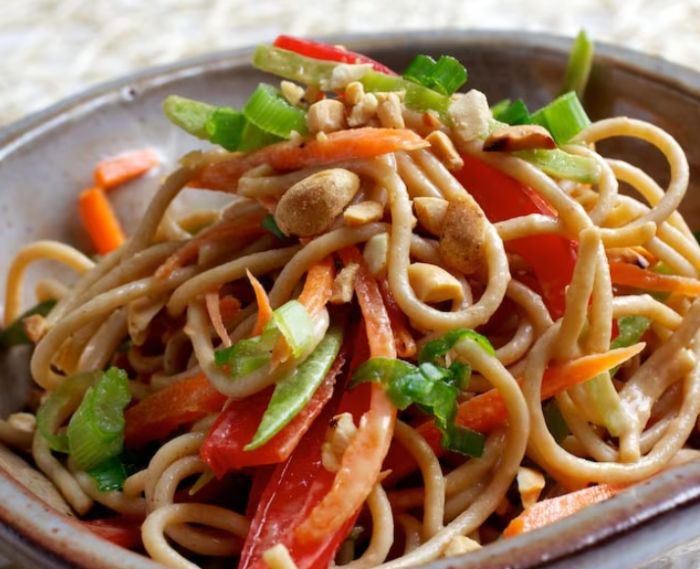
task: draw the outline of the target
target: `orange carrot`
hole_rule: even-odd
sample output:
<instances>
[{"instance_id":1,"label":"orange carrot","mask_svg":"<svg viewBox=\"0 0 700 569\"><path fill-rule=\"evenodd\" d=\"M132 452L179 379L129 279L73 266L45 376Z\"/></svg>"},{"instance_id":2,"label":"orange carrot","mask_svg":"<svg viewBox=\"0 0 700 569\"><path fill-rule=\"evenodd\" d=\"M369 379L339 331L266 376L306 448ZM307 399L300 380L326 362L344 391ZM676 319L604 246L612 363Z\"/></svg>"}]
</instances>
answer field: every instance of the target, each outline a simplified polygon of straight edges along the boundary
<instances>
[{"instance_id":1,"label":"orange carrot","mask_svg":"<svg viewBox=\"0 0 700 569\"><path fill-rule=\"evenodd\" d=\"M359 509L378 480L382 464L390 445L396 418L396 409L380 385L372 384L369 410L363 414L357 431L343 455L340 469L337 473L330 491L310 513L306 520L297 528L296 537L304 543L315 543L337 530ZM355 282L355 290L365 323L372 357L396 358L393 333L377 282L369 271L359 250L353 246L339 251L344 264L357 263L359 267Z\"/></svg>"},{"instance_id":2,"label":"orange carrot","mask_svg":"<svg viewBox=\"0 0 700 569\"><path fill-rule=\"evenodd\" d=\"M225 295L220 298L219 305L219 310L224 324L228 323L241 311L241 303L237 298L231 295Z\"/></svg>"},{"instance_id":3,"label":"orange carrot","mask_svg":"<svg viewBox=\"0 0 700 569\"><path fill-rule=\"evenodd\" d=\"M328 164L344 160L368 158L403 150L409 151L426 147L430 144L411 130L366 127L333 132L323 137L307 140L302 144L286 141L270 145L248 154L235 154L229 158L212 163L206 166L198 178L190 183L191 186L223 191L235 191L238 180L244 172L262 164L268 164L276 170L283 171Z\"/></svg>"},{"instance_id":4,"label":"orange carrot","mask_svg":"<svg viewBox=\"0 0 700 569\"><path fill-rule=\"evenodd\" d=\"M104 255L121 246L126 239L120 224L102 188L95 187L83 191L79 197L79 216L98 253Z\"/></svg>"},{"instance_id":5,"label":"orange carrot","mask_svg":"<svg viewBox=\"0 0 700 569\"><path fill-rule=\"evenodd\" d=\"M623 486L614 486L606 484L601 484L538 502L525 510L522 514L512 520L503 533L503 537L512 537L547 525L573 514L586 507L605 500L613 496L623 489Z\"/></svg>"},{"instance_id":6,"label":"orange carrot","mask_svg":"<svg viewBox=\"0 0 700 569\"><path fill-rule=\"evenodd\" d=\"M234 239L242 239L262 234L264 230L261 225L264 215L260 213L256 213L210 226L199 233L164 261L162 265L155 272L156 278L165 279L175 270L185 265L196 258L201 247L206 243Z\"/></svg>"},{"instance_id":7,"label":"orange carrot","mask_svg":"<svg viewBox=\"0 0 700 569\"><path fill-rule=\"evenodd\" d=\"M254 290L257 304L258 304L258 313L256 322L250 336L256 336L260 335L272 316L273 311L267 294L264 288L256 278L249 271L245 271L249 280Z\"/></svg>"},{"instance_id":8,"label":"orange carrot","mask_svg":"<svg viewBox=\"0 0 700 569\"><path fill-rule=\"evenodd\" d=\"M106 190L112 189L136 178L142 175L152 168L158 165L159 161L155 152L150 148L128 152L100 161L95 168L94 173L94 178L96 185Z\"/></svg>"},{"instance_id":9,"label":"orange carrot","mask_svg":"<svg viewBox=\"0 0 700 569\"><path fill-rule=\"evenodd\" d=\"M616 349L600 354L587 355L563 364L550 366L545 370L541 391L541 399L544 400L564 390L584 382L623 363L642 351L645 346L643 342L632 346ZM459 404L456 421L460 425L482 433L488 433L504 424L508 419L507 409L499 391L492 389ZM409 459L405 459L404 448L396 446L392 449L387 462L393 473L392 478L397 479L409 472L415 463ZM417 431L424 437L439 456L444 452L441 445L441 434L432 421L426 421L417 427Z\"/></svg>"},{"instance_id":10,"label":"orange carrot","mask_svg":"<svg viewBox=\"0 0 700 569\"><path fill-rule=\"evenodd\" d=\"M678 293L686 296L693 297L700 296L700 280L693 278L671 275L666 275L643 269L633 264L613 262L610 265L610 273L613 284L633 287L645 290Z\"/></svg>"},{"instance_id":11,"label":"orange carrot","mask_svg":"<svg viewBox=\"0 0 700 569\"><path fill-rule=\"evenodd\" d=\"M321 261L309 268L303 290L297 300L304 305L311 316L321 310L327 303L331 296L335 270L331 256Z\"/></svg>"},{"instance_id":12,"label":"orange carrot","mask_svg":"<svg viewBox=\"0 0 700 569\"><path fill-rule=\"evenodd\" d=\"M205 304L214 330L221 340L224 347L230 347L232 343L222 317L220 300L218 289L205 294Z\"/></svg>"},{"instance_id":13,"label":"orange carrot","mask_svg":"<svg viewBox=\"0 0 700 569\"><path fill-rule=\"evenodd\" d=\"M416 343L411 333L405 316L394 298L386 278L379 280L380 290L387 310L391 326L393 332L397 355L402 358L409 358L415 355L417 350Z\"/></svg>"}]
</instances>

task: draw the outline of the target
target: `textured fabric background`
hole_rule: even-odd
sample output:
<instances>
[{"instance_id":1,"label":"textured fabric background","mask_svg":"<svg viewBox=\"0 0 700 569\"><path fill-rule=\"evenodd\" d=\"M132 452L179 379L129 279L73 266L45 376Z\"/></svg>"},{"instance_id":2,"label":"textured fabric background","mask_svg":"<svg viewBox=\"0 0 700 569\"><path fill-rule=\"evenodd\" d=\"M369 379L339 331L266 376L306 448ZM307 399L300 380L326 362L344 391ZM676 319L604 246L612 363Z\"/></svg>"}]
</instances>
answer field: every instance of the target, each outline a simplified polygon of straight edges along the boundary
<instances>
[{"instance_id":1,"label":"textured fabric background","mask_svg":"<svg viewBox=\"0 0 700 569\"><path fill-rule=\"evenodd\" d=\"M539 30L572 36L583 26L596 38L659 54L671 60L700 68L700 0L566 0L560 3L549 0L392 0L388 2L373 0L324 0L315 4L289 0L1 0L0 10L0 125L52 103L91 84L115 77L137 68L176 60L193 54L265 41L282 32L304 35L437 28L499 28Z\"/></svg>"},{"instance_id":2,"label":"textured fabric background","mask_svg":"<svg viewBox=\"0 0 700 569\"><path fill-rule=\"evenodd\" d=\"M330 34L336 32L367 32L451 28L494 28L537 30L573 36L582 26L595 38L658 54L670 60L700 69L700 0L464 0L392 0L386 3L375 0L325 0L313 3L285 0L0 0L0 126L91 85L143 67L174 61L191 55L266 41L283 32L302 35Z\"/></svg>"}]
</instances>

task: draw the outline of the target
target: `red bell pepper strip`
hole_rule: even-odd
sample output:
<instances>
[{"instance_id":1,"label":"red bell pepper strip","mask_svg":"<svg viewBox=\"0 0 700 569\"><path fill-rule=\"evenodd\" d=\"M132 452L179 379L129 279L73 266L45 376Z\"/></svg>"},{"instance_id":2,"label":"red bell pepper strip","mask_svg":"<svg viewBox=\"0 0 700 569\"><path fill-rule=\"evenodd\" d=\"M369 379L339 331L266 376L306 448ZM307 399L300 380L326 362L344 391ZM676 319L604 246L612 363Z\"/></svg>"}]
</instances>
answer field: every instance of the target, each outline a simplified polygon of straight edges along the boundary
<instances>
[{"instance_id":1,"label":"red bell pepper strip","mask_svg":"<svg viewBox=\"0 0 700 569\"><path fill-rule=\"evenodd\" d=\"M328 374L307 405L278 433L264 445L256 449L247 451L243 448L252 440L267 408L273 391L272 387L241 400L233 400L218 417L201 448L201 457L219 478L229 471L245 467L279 463L285 461L290 455L323 408L331 398L336 378L342 368L345 356L341 353L336 359Z\"/></svg>"},{"instance_id":2,"label":"red bell pepper strip","mask_svg":"<svg viewBox=\"0 0 700 569\"><path fill-rule=\"evenodd\" d=\"M383 387L372 383L369 410L363 414L357 431L343 455L340 468L334 479L332 487L297 529L294 535L304 544L321 543L327 534L339 531L350 518L357 513L377 482L383 461L389 449L396 418L396 409L389 399ZM378 284L369 271L357 247L349 247L339 252L344 264L356 263L359 267L355 282L355 290L366 327L371 357L396 358L396 353L393 332Z\"/></svg>"},{"instance_id":3,"label":"red bell pepper strip","mask_svg":"<svg viewBox=\"0 0 700 569\"><path fill-rule=\"evenodd\" d=\"M276 38L273 45L278 48L294 52L300 55L316 59L351 64L371 64L374 70L389 75L395 76L397 74L389 68L365 55L353 52L340 47L335 46L316 41L285 35L281 35Z\"/></svg>"},{"instance_id":4,"label":"red bell pepper strip","mask_svg":"<svg viewBox=\"0 0 700 569\"><path fill-rule=\"evenodd\" d=\"M535 213L555 217L555 212L535 191L495 168L468 154L463 154L464 168L456 174L457 178L478 203L489 220L493 223ZM563 315L565 308L565 290L571 281L577 256L577 243L558 235L535 235L506 242L506 249L510 252L520 255L532 268L541 288L544 301L551 315L555 320Z\"/></svg>"},{"instance_id":5,"label":"red bell pepper strip","mask_svg":"<svg viewBox=\"0 0 700 569\"><path fill-rule=\"evenodd\" d=\"M106 540L112 543L128 549L134 549L141 544L141 525L143 520L139 518L123 516L114 517L81 522L80 523L93 533Z\"/></svg>"},{"instance_id":6,"label":"red bell pepper strip","mask_svg":"<svg viewBox=\"0 0 700 569\"><path fill-rule=\"evenodd\" d=\"M127 447L139 447L151 441L163 438L178 428L192 423L220 410L226 401L226 397L217 391L203 373L193 377L174 383L147 397L125 411L125 443Z\"/></svg>"}]
</instances>

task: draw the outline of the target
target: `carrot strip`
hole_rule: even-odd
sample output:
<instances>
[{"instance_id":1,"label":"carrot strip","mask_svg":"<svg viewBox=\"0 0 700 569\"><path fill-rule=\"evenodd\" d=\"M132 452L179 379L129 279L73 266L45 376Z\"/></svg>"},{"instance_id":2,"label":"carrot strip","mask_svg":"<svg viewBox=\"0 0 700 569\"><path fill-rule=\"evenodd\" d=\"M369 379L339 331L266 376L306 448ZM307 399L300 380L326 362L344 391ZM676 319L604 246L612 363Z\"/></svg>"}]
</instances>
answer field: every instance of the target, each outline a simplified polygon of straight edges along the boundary
<instances>
[{"instance_id":1,"label":"carrot strip","mask_svg":"<svg viewBox=\"0 0 700 569\"><path fill-rule=\"evenodd\" d=\"M142 175L152 168L159 164L159 158L152 149L148 148L139 150L128 152L100 161L95 168L94 173L94 178L96 185L106 190L112 189L136 178Z\"/></svg>"},{"instance_id":2,"label":"carrot strip","mask_svg":"<svg viewBox=\"0 0 700 569\"><path fill-rule=\"evenodd\" d=\"M204 230L188 241L179 249L164 261L162 265L156 270L156 277L162 279L166 278L175 270L194 260L197 256L201 247L206 243L231 239L252 237L264 233L261 223L264 216L261 212L214 225Z\"/></svg>"},{"instance_id":3,"label":"carrot strip","mask_svg":"<svg viewBox=\"0 0 700 569\"><path fill-rule=\"evenodd\" d=\"M232 343L222 317L221 309L218 290L216 290L205 294L205 305L214 329L225 347L230 347Z\"/></svg>"},{"instance_id":4,"label":"carrot strip","mask_svg":"<svg viewBox=\"0 0 700 569\"><path fill-rule=\"evenodd\" d=\"M249 271L245 271L249 280L254 290L257 304L258 304L258 311L256 323L251 333L251 336L257 336L261 334L264 328L271 318L273 311L267 294L264 288L256 278Z\"/></svg>"},{"instance_id":5,"label":"carrot strip","mask_svg":"<svg viewBox=\"0 0 700 569\"><path fill-rule=\"evenodd\" d=\"M632 346L616 349L600 354L589 355L561 364L548 367L544 373L541 391L541 399L545 400L564 390L584 382L623 363L642 351L645 346L643 342ZM491 389L459 404L456 421L460 425L482 433L488 433L507 422L508 414L505 404L499 392L495 389ZM405 452L402 447L396 446L392 450L387 461L387 467L393 470L392 478L396 480L411 471L416 464L409 459L405 459ZM417 431L425 438L436 454L440 455L444 453L441 443L441 434L432 421L426 421L417 427Z\"/></svg>"},{"instance_id":6,"label":"carrot strip","mask_svg":"<svg viewBox=\"0 0 700 569\"><path fill-rule=\"evenodd\" d=\"M299 143L286 141L270 145L248 154L236 154L227 159L221 160L207 165L196 180L191 181L190 186L222 191L235 191L238 180L244 172L262 164L268 164L276 170L282 171L293 170L318 165L325 165L344 160L370 158L385 154L403 150L409 151L427 147L429 143L411 130L366 127L333 132L321 138L316 138Z\"/></svg>"},{"instance_id":7,"label":"carrot strip","mask_svg":"<svg viewBox=\"0 0 700 569\"><path fill-rule=\"evenodd\" d=\"M121 246L125 240L125 236L117 217L108 200L104 191L100 188L94 187L80 193L78 206L80 218L85 229L90 237L97 252L104 255Z\"/></svg>"},{"instance_id":8,"label":"carrot strip","mask_svg":"<svg viewBox=\"0 0 700 569\"><path fill-rule=\"evenodd\" d=\"M393 434L397 411L382 386L372 384L369 410L361 416L358 429L343 455L340 468L328 493L313 509L306 520L297 528L296 537L303 543L317 543L327 535L341 528L345 521L357 512L379 478L382 463L388 451ZM388 315L377 283L369 271L357 247L348 247L339 252L344 264L357 263L359 267L355 283L355 289L365 323L372 357L396 357L394 342Z\"/></svg>"},{"instance_id":9,"label":"carrot strip","mask_svg":"<svg viewBox=\"0 0 700 569\"><path fill-rule=\"evenodd\" d=\"M613 486L606 483L586 488L560 496L538 502L513 519L503 532L503 537L512 537L547 525L573 514L586 507L608 499L625 488L621 486Z\"/></svg>"},{"instance_id":10,"label":"carrot strip","mask_svg":"<svg viewBox=\"0 0 700 569\"><path fill-rule=\"evenodd\" d=\"M297 300L304 305L311 316L321 310L327 303L331 296L335 271L331 256L309 268L303 290Z\"/></svg>"},{"instance_id":11,"label":"carrot strip","mask_svg":"<svg viewBox=\"0 0 700 569\"><path fill-rule=\"evenodd\" d=\"M219 310L223 321L225 325L231 321L241 310L241 303L237 298L231 295L226 295L221 297L219 303Z\"/></svg>"},{"instance_id":12,"label":"carrot strip","mask_svg":"<svg viewBox=\"0 0 700 569\"><path fill-rule=\"evenodd\" d=\"M405 315L398 305L392 293L386 278L382 278L378 283L387 311L394 337L397 355L402 358L409 358L414 356L417 350L416 343L409 328Z\"/></svg>"},{"instance_id":13,"label":"carrot strip","mask_svg":"<svg viewBox=\"0 0 700 569\"><path fill-rule=\"evenodd\" d=\"M695 297L700 296L700 280L692 278L673 275L667 275L653 272L628 263L611 262L609 265L610 269L610 273L613 284L633 287L646 290L677 293L691 297Z\"/></svg>"}]
</instances>

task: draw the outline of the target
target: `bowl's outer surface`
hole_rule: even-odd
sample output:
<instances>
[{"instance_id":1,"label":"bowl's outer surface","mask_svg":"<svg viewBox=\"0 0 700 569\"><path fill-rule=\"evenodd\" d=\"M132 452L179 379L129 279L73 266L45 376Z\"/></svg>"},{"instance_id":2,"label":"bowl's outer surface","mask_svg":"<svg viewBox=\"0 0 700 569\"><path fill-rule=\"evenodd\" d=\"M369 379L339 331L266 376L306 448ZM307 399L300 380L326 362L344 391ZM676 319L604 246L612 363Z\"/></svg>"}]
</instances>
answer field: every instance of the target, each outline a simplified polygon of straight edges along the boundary
<instances>
[{"instance_id":1,"label":"bowl's outer surface","mask_svg":"<svg viewBox=\"0 0 700 569\"><path fill-rule=\"evenodd\" d=\"M80 245L85 242L75 216L75 197L79 189L89 186L92 167L98 159L124 150L149 145L160 149L165 159L164 172L180 154L193 147L192 139L181 134L164 119L159 108L164 97L171 93L239 106L263 75L249 67L250 50L226 52L144 72L99 87L13 125L0 132L0 231L4 245L0 254L0 276L5 274L13 254L24 244L37 239L58 239ZM498 543L468 557L437 561L432 567L491 568L548 566L566 569L590 567L622 569L634 567L700 535L700 464L685 466L643 484L607 502L538 532ZM470 86L484 91L492 102L508 97L523 97L532 109L550 100L558 91L570 40L549 36L504 32L451 32L333 38L401 70L416 53L452 54L465 63L470 73ZM682 211L700 228L700 200L694 194L692 183L700 179L700 76L692 71L623 49L600 45L586 103L594 119L622 114L646 119L669 131L684 147L691 163L691 189ZM154 568L153 562L105 543L51 512L0 472L0 545L27 567ZM617 140L606 149L641 165L662 181L668 177L662 156L646 146ZM145 198L157 183L153 175L114 194L123 218L135 220ZM6 413L22 404L24 389L9 391L10 377L1 375L0 413ZM30 274L29 281L59 272L54 267L44 266Z\"/></svg>"}]
</instances>

